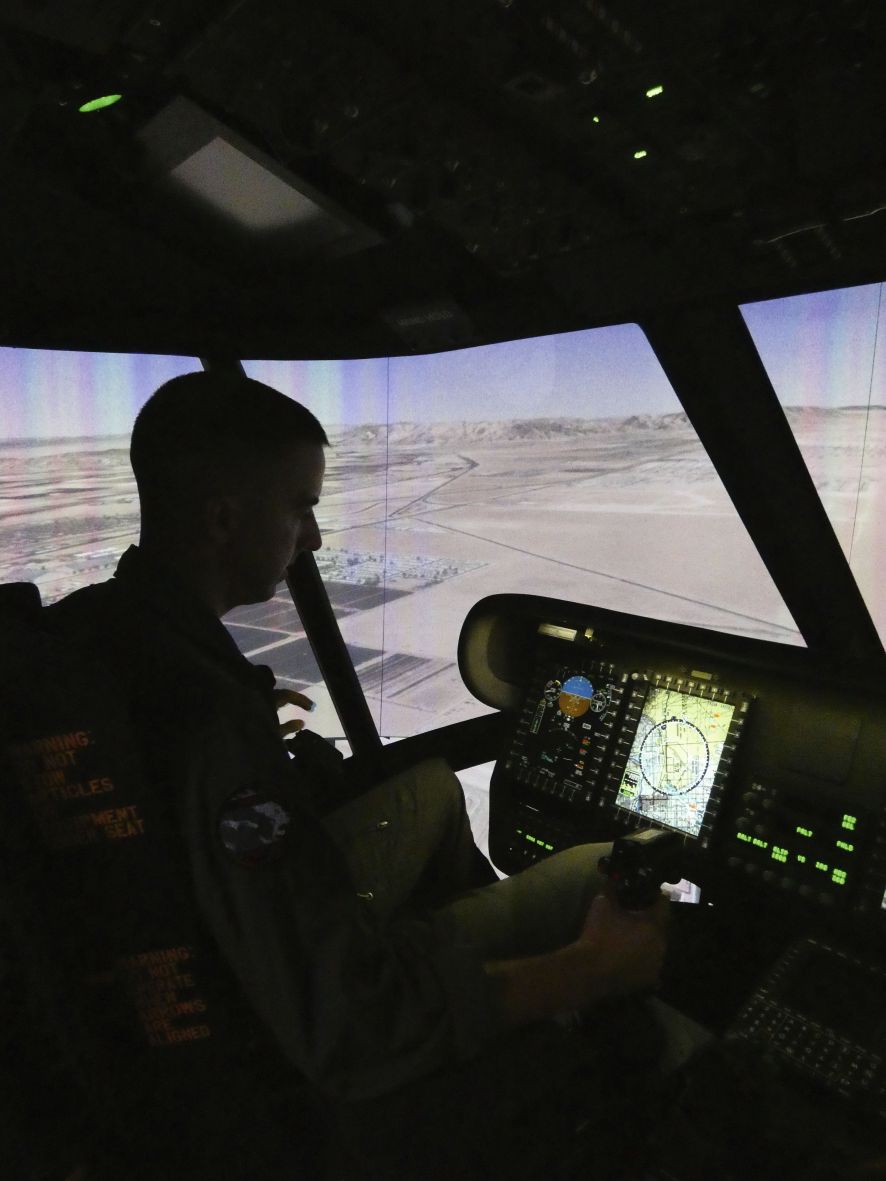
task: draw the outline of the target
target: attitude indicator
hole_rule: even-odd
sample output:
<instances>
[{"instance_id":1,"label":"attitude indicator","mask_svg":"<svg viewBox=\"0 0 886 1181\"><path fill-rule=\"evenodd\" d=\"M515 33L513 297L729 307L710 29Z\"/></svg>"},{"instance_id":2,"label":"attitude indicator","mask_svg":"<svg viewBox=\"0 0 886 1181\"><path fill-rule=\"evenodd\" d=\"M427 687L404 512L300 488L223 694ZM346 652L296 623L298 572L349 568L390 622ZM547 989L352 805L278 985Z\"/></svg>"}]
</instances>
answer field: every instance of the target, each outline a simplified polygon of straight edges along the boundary
<instances>
[{"instance_id":1,"label":"attitude indicator","mask_svg":"<svg viewBox=\"0 0 886 1181\"><path fill-rule=\"evenodd\" d=\"M583 716L591 708L594 695L594 687L586 677L579 675L575 675L568 678L562 685L558 701L560 711L566 718L577 718Z\"/></svg>"}]
</instances>

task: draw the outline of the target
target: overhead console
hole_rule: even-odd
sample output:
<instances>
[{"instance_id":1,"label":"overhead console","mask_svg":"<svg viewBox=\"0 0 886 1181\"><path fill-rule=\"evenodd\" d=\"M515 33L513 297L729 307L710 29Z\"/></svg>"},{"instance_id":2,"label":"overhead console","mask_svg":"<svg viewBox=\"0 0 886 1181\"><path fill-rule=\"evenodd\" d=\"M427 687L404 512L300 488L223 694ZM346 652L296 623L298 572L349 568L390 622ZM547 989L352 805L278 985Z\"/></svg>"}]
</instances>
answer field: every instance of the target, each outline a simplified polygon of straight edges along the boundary
<instances>
[{"instance_id":1,"label":"overhead console","mask_svg":"<svg viewBox=\"0 0 886 1181\"><path fill-rule=\"evenodd\" d=\"M500 595L481 600L467 617L460 640L459 661L466 684L484 703L509 712L514 721L491 782L490 854L497 867L510 873L565 847L653 826L673 830L683 836L691 878L703 886L707 898L766 895L775 907L839 913L886 930L886 684L883 669L838 669L801 649L532 596Z\"/></svg>"}]
</instances>

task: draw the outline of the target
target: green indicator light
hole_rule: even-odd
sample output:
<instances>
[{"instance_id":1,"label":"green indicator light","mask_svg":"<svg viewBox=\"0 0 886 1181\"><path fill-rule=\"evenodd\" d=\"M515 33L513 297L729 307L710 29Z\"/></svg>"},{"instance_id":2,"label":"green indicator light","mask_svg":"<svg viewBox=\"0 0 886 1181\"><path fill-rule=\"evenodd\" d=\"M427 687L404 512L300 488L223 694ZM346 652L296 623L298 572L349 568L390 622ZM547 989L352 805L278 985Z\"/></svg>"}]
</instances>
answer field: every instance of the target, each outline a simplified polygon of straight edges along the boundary
<instances>
[{"instance_id":1,"label":"green indicator light","mask_svg":"<svg viewBox=\"0 0 886 1181\"><path fill-rule=\"evenodd\" d=\"M796 829L797 834L809 838L813 836L813 831L803 827L798 826Z\"/></svg>"},{"instance_id":2,"label":"green indicator light","mask_svg":"<svg viewBox=\"0 0 886 1181\"><path fill-rule=\"evenodd\" d=\"M762 848L764 849L769 847L769 843L759 838L752 838L752 844L756 847Z\"/></svg>"},{"instance_id":3,"label":"green indicator light","mask_svg":"<svg viewBox=\"0 0 886 1181\"><path fill-rule=\"evenodd\" d=\"M788 856L788 850L777 846L774 846L771 853L771 858L781 862L787 862Z\"/></svg>"},{"instance_id":4,"label":"green indicator light","mask_svg":"<svg viewBox=\"0 0 886 1181\"><path fill-rule=\"evenodd\" d=\"M545 843L544 848L549 851L553 851L553 847L551 844Z\"/></svg>"},{"instance_id":5,"label":"green indicator light","mask_svg":"<svg viewBox=\"0 0 886 1181\"><path fill-rule=\"evenodd\" d=\"M744 842L751 843L752 839L750 835L740 832L736 834L738 839Z\"/></svg>"},{"instance_id":6,"label":"green indicator light","mask_svg":"<svg viewBox=\"0 0 886 1181\"><path fill-rule=\"evenodd\" d=\"M854 852L854 845L850 843L840 840L836 841L836 847L845 851L850 852Z\"/></svg>"},{"instance_id":7,"label":"green indicator light","mask_svg":"<svg viewBox=\"0 0 886 1181\"><path fill-rule=\"evenodd\" d=\"M536 839L535 837L528 834L526 834L526 840L532 843L536 843Z\"/></svg>"},{"instance_id":8,"label":"green indicator light","mask_svg":"<svg viewBox=\"0 0 886 1181\"><path fill-rule=\"evenodd\" d=\"M648 154L645 149L641 149L634 152L633 157L635 160L639 160L645 158Z\"/></svg>"},{"instance_id":9,"label":"green indicator light","mask_svg":"<svg viewBox=\"0 0 886 1181\"><path fill-rule=\"evenodd\" d=\"M121 100L123 96L120 94L110 94L89 101L81 105L77 110L81 113L88 113L106 108L115 104Z\"/></svg>"},{"instance_id":10,"label":"green indicator light","mask_svg":"<svg viewBox=\"0 0 886 1181\"><path fill-rule=\"evenodd\" d=\"M656 97L662 94L664 89L662 85L657 85L646 90L645 94L648 100L649 99Z\"/></svg>"},{"instance_id":11,"label":"green indicator light","mask_svg":"<svg viewBox=\"0 0 886 1181\"><path fill-rule=\"evenodd\" d=\"M797 859L799 863L805 864L807 860L806 856L798 854Z\"/></svg>"},{"instance_id":12,"label":"green indicator light","mask_svg":"<svg viewBox=\"0 0 886 1181\"><path fill-rule=\"evenodd\" d=\"M849 814L844 814L842 821L842 828L850 830L854 830L857 823L857 817Z\"/></svg>"},{"instance_id":13,"label":"green indicator light","mask_svg":"<svg viewBox=\"0 0 886 1181\"><path fill-rule=\"evenodd\" d=\"M595 114L592 118L592 122L595 124L599 125L601 121L600 116L596 115Z\"/></svg>"},{"instance_id":14,"label":"green indicator light","mask_svg":"<svg viewBox=\"0 0 886 1181\"><path fill-rule=\"evenodd\" d=\"M815 864L815 868L823 872L827 872L829 868L827 864L821 861L817 861Z\"/></svg>"},{"instance_id":15,"label":"green indicator light","mask_svg":"<svg viewBox=\"0 0 886 1181\"><path fill-rule=\"evenodd\" d=\"M836 868L835 868L832 875L832 880L835 884L844 885L847 877L846 871Z\"/></svg>"}]
</instances>

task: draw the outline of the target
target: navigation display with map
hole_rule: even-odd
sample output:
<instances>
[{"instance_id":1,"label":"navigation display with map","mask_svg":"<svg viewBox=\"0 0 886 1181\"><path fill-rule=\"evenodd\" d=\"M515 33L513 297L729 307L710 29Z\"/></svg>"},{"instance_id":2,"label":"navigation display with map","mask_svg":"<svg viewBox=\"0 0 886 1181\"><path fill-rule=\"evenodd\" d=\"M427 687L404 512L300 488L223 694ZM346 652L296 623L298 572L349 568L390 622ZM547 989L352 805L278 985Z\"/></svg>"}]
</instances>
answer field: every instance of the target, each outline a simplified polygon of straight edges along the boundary
<instances>
[{"instance_id":1,"label":"navigation display with map","mask_svg":"<svg viewBox=\"0 0 886 1181\"><path fill-rule=\"evenodd\" d=\"M694 837L699 833L720 762L735 707L720 700L697 696L667 688L653 687L647 695L615 801L616 806Z\"/></svg>"}]
</instances>

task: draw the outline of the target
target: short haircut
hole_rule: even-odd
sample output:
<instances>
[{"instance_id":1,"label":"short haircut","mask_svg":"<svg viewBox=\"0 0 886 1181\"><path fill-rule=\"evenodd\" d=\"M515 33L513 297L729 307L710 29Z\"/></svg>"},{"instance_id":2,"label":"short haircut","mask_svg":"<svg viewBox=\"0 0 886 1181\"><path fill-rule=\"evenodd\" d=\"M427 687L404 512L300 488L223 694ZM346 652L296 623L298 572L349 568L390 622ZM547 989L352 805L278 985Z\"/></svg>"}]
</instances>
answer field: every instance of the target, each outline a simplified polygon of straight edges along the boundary
<instances>
[{"instance_id":1,"label":"short haircut","mask_svg":"<svg viewBox=\"0 0 886 1181\"><path fill-rule=\"evenodd\" d=\"M235 491L261 475L263 468L300 443L328 446L328 438L320 422L307 408L271 387L240 374L197 372L175 377L160 387L148 400L136 418L131 439L130 456L144 515L166 516L177 509L190 507L206 493Z\"/></svg>"}]
</instances>

